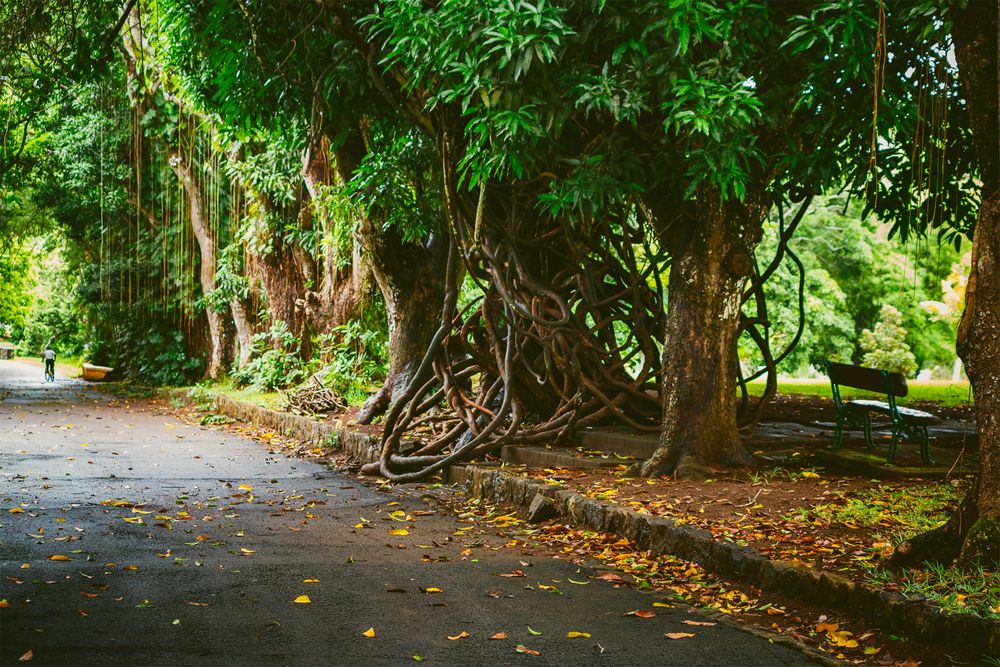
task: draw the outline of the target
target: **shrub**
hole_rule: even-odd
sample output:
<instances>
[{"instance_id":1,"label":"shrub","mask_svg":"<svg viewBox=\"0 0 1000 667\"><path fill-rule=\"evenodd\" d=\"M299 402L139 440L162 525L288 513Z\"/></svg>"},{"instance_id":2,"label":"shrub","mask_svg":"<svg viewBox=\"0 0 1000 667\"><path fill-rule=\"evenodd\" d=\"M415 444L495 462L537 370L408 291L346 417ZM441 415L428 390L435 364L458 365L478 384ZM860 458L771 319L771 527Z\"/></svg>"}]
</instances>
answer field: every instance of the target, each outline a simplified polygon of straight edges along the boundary
<instances>
[{"instance_id":1,"label":"shrub","mask_svg":"<svg viewBox=\"0 0 1000 667\"><path fill-rule=\"evenodd\" d=\"M862 332L861 347L864 352L862 363L866 366L902 373L910 377L917 369L916 359L905 339L907 333L902 324L902 314L891 305L883 305L881 309L879 319L872 330L866 329Z\"/></svg>"}]
</instances>

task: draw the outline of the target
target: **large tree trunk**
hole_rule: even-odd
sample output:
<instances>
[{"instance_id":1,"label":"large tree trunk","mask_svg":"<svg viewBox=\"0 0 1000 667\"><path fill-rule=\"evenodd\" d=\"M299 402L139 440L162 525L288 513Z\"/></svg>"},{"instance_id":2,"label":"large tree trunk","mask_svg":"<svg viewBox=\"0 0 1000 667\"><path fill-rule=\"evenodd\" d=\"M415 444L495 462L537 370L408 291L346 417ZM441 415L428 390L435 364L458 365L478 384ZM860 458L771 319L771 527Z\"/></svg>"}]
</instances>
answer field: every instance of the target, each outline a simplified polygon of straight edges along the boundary
<instances>
[{"instance_id":1,"label":"large tree trunk","mask_svg":"<svg viewBox=\"0 0 1000 667\"><path fill-rule=\"evenodd\" d=\"M189 217L193 232L198 245L200 258L199 281L203 295L210 295L215 288L216 256L216 244L210 228L201 187L194 176L186 155L176 150L171 156L170 163L180 180L187 195L189 208ZM222 313L209 306L206 310L206 317L209 329L206 376L215 379L225 374L228 360L227 353L230 349L227 323Z\"/></svg>"},{"instance_id":2,"label":"large tree trunk","mask_svg":"<svg viewBox=\"0 0 1000 667\"><path fill-rule=\"evenodd\" d=\"M355 238L350 264L338 262L336 247L331 243L324 245L320 271L318 289L306 292L300 304L311 324L318 333L327 333L336 327L346 324L359 314L369 289L368 277L370 270L362 259L360 243ZM330 161L328 140L323 136L310 142L302 156L302 177L312 201L323 201L324 188L329 188L331 180L339 176ZM347 221L338 221L327 215L317 215L311 210L315 222L319 224L326 237L332 237L335 224L347 224Z\"/></svg>"},{"instance_id":3,"label":"large tree trunk","mask_svg":"<svg viewBox=\"0 0 1000 667\"><path fill-rule=\"evenodd\" d=\"M970 276L966 294L966 305L957 335L957 350L965 365L973 390L978 429L980 472L977 482L971 486L960 508L943 526L902 543L897 549L894 559L901 564L915 564L926 560L949 562L957 557L961 563L982 563L993 568L1000 564L1000 109L998 105L998 39L1000 4L995 0L970 1L966 10L955 10L953 16L953 39L982 179L982 203L974 233Z\"/></svg>"},{"instance_id":4,"label":"large tree trunk","mask_svg":"<svg viewBox=\"0 0 1000 667\"><path fill-rule=\"evenodd\" d=\"M439 323L440 311L444 298L447 255L447 238L432 235L425 243L405 242L397 228L384 229L375 212L362 213L359 235L366 261L384 298L389 332L389 369L383 385L362 407L357 418L358 423L368 423L385 412L395 399L405 391L427 350ZM348 182L364 155L364 145L359 133L352 136L336 152L337 169L342 179Z\"/></svg>"},{"instance_id":5,"label":"large tree trunk","mask_svg":"<svg viewBox=\"0 0 1000 667\"><path fill-rule=\"evenodd\" d=\"M737 427L735 369L741 294L751 267L750 253L758 240L765 209L760 200L749 195L744 203L721 204L717 195L700 195L690 218L671 226L667 231L673 238L670 247L672 260L668 286L668 310L666 318L661 380L663 411L662 433L659 448L636 471L648 477L669 473L688 478L703 478L710 466L746 466L755 462L741 444Z\"/></svg>"}]
</instances>

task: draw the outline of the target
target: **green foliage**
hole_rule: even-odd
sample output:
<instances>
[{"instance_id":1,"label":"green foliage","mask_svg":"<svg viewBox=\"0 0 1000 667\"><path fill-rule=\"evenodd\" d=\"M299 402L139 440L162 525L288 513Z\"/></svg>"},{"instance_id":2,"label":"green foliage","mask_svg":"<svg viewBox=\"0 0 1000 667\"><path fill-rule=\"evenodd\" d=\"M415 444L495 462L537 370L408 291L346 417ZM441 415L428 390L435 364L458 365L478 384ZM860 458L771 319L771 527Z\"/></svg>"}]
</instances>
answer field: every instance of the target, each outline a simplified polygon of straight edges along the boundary
<instances>
[{"instance_id":1,"label":"green foliage","mask_svg":"<svg viewBox=\"0 0 1000 667\"><path fill-rule=\"evenodd\" d=\"M277 321L271 327L269 331L258 333L253 338L254 358L242 368L233 369L232 376L240 385L251 385L259 390L283 388L300 381L304 376L303 363L296 351L297 341L285 322Z\"/></svg>"},{"instance_id":2,"label":"green foliage","mask_svg":"<svg viewBox=\"0 0 1000 667\"><path fill-rule=\"evenodd\" d=\"M320 361L324 369L320 371L324 385L330 387L350 405L360 405L370 395L372 388L384 378L387 372L387 336L384 330L366 327L358 320L334 329L330 334L320 337Z\"/></svg>"},{"instance_id":3,"label":"green foliage","mask_svg":"<svg viewBox=\"0 0 1000 667\"><path fill-rule=\"evenodd\" d=\"M872 330L866 329L862 332L861 346L864 353L863 364L867 366L901 373L910 377L917 369L916 360L906 341L906 331L902 325L902 317L898 310L890 305L882 305L879 320Z\"/></svg>"}]
</instances>

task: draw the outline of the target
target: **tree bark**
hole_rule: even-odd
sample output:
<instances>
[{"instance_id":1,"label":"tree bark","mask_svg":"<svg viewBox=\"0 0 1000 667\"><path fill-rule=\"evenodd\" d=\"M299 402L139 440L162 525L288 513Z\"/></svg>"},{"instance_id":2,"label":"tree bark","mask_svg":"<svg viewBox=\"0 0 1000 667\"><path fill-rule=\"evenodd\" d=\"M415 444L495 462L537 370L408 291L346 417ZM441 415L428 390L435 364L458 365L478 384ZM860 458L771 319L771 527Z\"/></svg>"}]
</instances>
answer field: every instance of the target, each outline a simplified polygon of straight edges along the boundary
<instances>
[{"instance_id":1,"label":"tree bark","mask_svg":"<svg viewBox=\"0 0 1000 667\"><path fill-rule=\"evenodd\" d=\"M368 278L370 270L363 260L359 240L354 238L351 261L347 266L338 263L334 245L330 244L323 246L318 289L307 290L300 304L314 329L319 333L327 333L336 327L346 324L358 316L370 288ZM330 187L330 180L340 178L330 161L329 143L324 135L310 142L302 156L302 177L312 201L322 200L324 188ZM309 212L327 237L331 237L338 222L327 215L316 215L314 210ZM338 224L347 224L346 220Z\"/></svg>"},{"instance_id":2,"label":"tree bark","mask_svg":"<svg viewBox=\"0 0 1000 667\"><path fill-rule=\"evenodd\" d=\"M711 466L745 466L755 464L740 442L736 411L736 352L741 296L752 265L750 254L759 239L764 213L763 197L749 194L744 202L723 204L716 193L700 193L697 204L691 206L689 217L669 226L671 258L662 366L663 423L660 444L651 457L633 471L648 477L671 473L683 478L703 478Z\"/></svg>"},{"instance_id":3,"label":"tree bark","mask_svg":"<svg viewBox=\"0 0 1000 667\"><path fill-rule=\"evenodd\" d=\"M178 149L171 153L170 163L188 196L189 217L193 232L198 245L200 258L199 273L199 281L203 295L209 296L215 288L216 256L216 244L212 235L205 209L203 193L199 184L193 174L186 155ZM215 379L225 374L228 360L227 353L230 348L228 343L230 334L223 314L210 307L206 307L206 317L209 329L207 362L205 376Z\"/></svg>"},{"instance_id":4,"label":"tree bark","mask_svg":"<svg viewBox=\"0 0 1000 667\"><path fill-rule=\"evenodd\" d=\"M368 423L385 413L394 400L404 392L429 347L439 323L441 305L444 299L447 256L447 239L433 235L423 243L404 242L399 230L393 227L383 228L376 210L362 213L359 235L366 261L384 299L389 333L389 369L382 387L362 405L357 418L358 423ZM359 132L347 140L336 152L337 169L345 182L349 180L364 155L364 145Z\"/></svg>"},{"instance_id":5,"label":"tree bark","mask_svg":"<svg viewBox=\"0 0 1000 667\"><path fill-rule=\"evenodd\" d=\"M980 563L988 567L1000 566L1000 111L998 79L998 39L1000 4L997 0L970 1L966 9L954 11L952 35L982 180L981 205L973 237L972 259L964 312L958 330L956 348L964 363L972 387L977 420L980 469L978 481L970 487L960 508L943 526L906 541L897 547L893 560L902 564L914 564L925 561L949 562L957 558L961 564Z\"/></svg>"}]
</instances>

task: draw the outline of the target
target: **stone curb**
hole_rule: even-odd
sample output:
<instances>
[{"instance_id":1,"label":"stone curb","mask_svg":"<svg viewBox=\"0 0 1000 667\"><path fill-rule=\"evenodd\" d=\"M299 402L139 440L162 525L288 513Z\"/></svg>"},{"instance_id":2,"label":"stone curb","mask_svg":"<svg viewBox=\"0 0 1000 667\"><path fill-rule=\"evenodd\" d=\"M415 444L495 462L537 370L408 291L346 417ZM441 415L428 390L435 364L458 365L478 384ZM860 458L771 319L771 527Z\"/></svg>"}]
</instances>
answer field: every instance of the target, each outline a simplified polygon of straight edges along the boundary
<instances>
[{"instance_id":1,"label":"stone curb","mask_svg":"<svg viewBox=\"0 0 1000 667\"><path fill-rule=\"evenodd\" d=\"M379 457L379 439L368 434L345 427L339 422L329 423L312 418L258 406L217 393L212 394L216 412L226 416L264 428L272 430L284 436L319 447L330 447L347 453L352 461L363 464L377 461ZM191 400L186 389L168 390L167 394L186 400Z\"/></svg>"},{"instance_id":2,"label":"stone curb","mask_svg":"<svg viewBox=\"0 0 1000 667\"><path fill-rule=\"evenodd\" d=\"M515 504L526 509L538 492L552 499L559 513L573 524L626 537L640 548L658 555L671 555L697 563L714 574L794 599L835 609L894 633L933 642L963 647L989 656L1000 657L1000 622L944 611L923 599L909 599L898 593L889 592L830 573L817 571L781 561L772 561L754 549L715 540L708 531L676 524L672 519L641 514L621 506L605 504L559 486L521 477L498 468L469 465L463 473L470 496Z\"/></svg>"}]
</instances>

